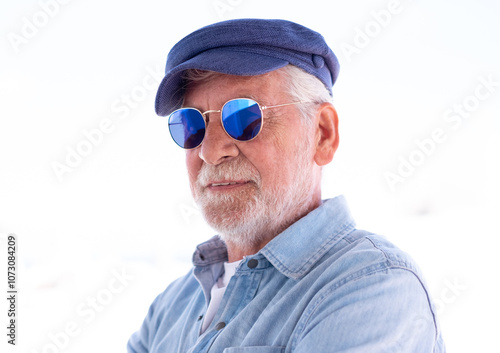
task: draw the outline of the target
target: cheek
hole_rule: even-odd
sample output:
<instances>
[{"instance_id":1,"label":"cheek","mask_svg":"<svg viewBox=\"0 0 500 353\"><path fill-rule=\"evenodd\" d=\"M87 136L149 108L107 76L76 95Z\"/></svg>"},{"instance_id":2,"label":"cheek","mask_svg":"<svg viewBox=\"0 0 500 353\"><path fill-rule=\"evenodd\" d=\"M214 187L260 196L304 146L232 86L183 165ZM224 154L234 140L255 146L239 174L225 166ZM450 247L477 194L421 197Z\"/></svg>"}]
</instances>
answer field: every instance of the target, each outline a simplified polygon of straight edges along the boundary
<instances>
[{"instance_id":1,"label":"cheek","mask_svg":"<svg viewBox=\"0 0 500 353\"><path fill-rule=\"evenodd\" d=\"M287 153L275 143L266 143L264 144L256 140L252 145L248 145L246 149L242 153L258 172L260 176L263 188L275 188L279 184L281 180L285 180L289 177L285 176L287 173L287 167L285 162L287 158L284 153Z\"/></svg>"},{"instance_id":2,"label":"cheek","mask_svg":"<svg viewBox=\"0 0 500 353\"><path fill-rule=\"evenodd\" d=\"M275 134L273 140L268 143L259 154L254 159L256 166L261 173L263 184L269 186L276 187L292 185L297 177L299 160L307 147L305 142L306 136L301 132L299 133L291 129L288 135L284 134ZM307 158L312 160L312 156ZM297 129L301 128L299 125Z\"/></svg>"},{"instance_id":3,"label":"cheek","mask_svg":"<svg viewBox=\"0 0 500 353\"><path fill-rule=\"evenodd\" d=\"M196 149L192 150L186 151L186 161L185 159L189 180L191 185L196 181L198 174L201 168L202 161L201 160L198 156L198 150Z\"/></svg>"}]
</instances>

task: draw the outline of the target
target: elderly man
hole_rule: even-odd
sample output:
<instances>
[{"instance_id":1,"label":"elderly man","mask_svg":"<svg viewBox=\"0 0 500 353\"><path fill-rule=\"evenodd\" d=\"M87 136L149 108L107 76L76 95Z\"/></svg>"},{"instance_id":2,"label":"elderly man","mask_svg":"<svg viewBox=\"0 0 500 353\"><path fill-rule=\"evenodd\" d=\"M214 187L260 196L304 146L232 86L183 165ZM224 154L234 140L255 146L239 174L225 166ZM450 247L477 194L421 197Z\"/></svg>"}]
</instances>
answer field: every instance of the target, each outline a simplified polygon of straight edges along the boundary
<instances>
[{"instance_id":1,"label":"elderly man","mask_svg":"<svg viewBox=\"0 0 500 353\"><path fill-rule=\"evenodd\" d=\"M166 75L159 88L156 101L156 112L162 116L168 116L170 133L176 144L186 150L186 162L192 193L206 220L220 234L198 246L193 257L194 270L173 283L154 301L140 330L130 337L128 352L245 352L264 353L291 352L300 353L323 352L445 352L429 295L418 268L408 256L382 237L356 228L343 197L321 200L321 168L332 160L339 142L337 114L331 102L331 90L339 71L338 61L320 34L295 23L281 20L242 19L221 22L200 29L184 38L173 47L167 59Z\"/></svg>"}]
</instances>

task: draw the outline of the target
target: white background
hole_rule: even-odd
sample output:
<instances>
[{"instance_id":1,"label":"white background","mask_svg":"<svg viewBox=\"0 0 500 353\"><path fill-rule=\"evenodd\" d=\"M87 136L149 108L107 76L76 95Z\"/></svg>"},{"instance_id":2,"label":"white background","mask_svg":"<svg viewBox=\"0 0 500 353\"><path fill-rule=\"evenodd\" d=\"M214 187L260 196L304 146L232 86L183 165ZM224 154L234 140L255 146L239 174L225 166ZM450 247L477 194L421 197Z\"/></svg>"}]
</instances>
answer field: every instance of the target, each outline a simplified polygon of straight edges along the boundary
<instances>
[{"instance_id":1,"label":"white background","mask_svg":"<svg viewBox=\"0 0 500 353\"><path fill-rule=\"evenodd\" d=\"M212 235L191 200L184 164L184 153L170 140L165 119L156 116L153 109L157 83L171 45L195 29L220 20L245 17L282 18L301 23L322 33L341 61L341 73L333 91L340 118L341 145L332 164L324 170L323 198L345 194L359 227L383 234L412 255L422 268L439 310L439 318L449 352L499 352L498 256L499 142L500 94L499 3L493 0L307 1L215 0L179 1L29 1L18 1L1 4L0 127L0 199L1 267L5 268L5 234L14 233L18 236L18 343L13 352L124 352L127 339L139 327L152 300L171 280L188 272L194 246ZM6 300L0 301L0 326L7 322ZM67 164L68 159L74 164L58 177L53 166ZM405 174L392 188L387 179L388 173ZM437 128L442 138L432 146L428 142ZM108 132L98 138L94 130L104 125ZM0 347L6 347L4 329L0 329ZM452 111L463 105L463 119ZM84 134L94 131L94 145ZM88 298L96 298L96 307L89 306ZM85 156L70 157L79 148ZM418 146L427 141L427 153ZM491 81L489 89L480 82Z\"/></svg>"}]
</instances>

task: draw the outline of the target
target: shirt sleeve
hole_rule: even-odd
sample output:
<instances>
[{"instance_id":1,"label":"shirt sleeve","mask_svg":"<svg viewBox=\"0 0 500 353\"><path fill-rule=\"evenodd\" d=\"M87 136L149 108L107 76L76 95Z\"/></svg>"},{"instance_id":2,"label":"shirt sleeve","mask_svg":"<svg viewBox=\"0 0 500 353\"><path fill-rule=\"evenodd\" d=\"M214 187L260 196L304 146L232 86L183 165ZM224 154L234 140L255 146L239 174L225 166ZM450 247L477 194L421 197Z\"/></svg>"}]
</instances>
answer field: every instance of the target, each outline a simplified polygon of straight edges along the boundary
<instances>
[{"instance_id":1,"label":"shirt sleeve","mask_svg":"<svg viewBox=\"0 0 500 353\"><path fill-rule=\"evenodd\" d=\"M371 353L412 352L419 353L444 352L444 347L438 348L442 343L427 291L416 274L410 270L402 268L389 268L367 274L362 274L331 285L320 292L313 304L307 309L299 323L293 343L292 351L296 353L305 353L314 352Z\"/></svg>"},{"instance_id":2,"label":"shirt sleeve","mask_svg":"<svg viewBox=\"0 0 500 353\"><path fill-rule=\"evenodd\" d=\"M152 304L149 309L148 313L141 326L139 330L132 334L127 344L127 353L148 353L149 351L150 329L154 313L154 309L158 300L159 295Z\"/></svg>"}]
</instances>

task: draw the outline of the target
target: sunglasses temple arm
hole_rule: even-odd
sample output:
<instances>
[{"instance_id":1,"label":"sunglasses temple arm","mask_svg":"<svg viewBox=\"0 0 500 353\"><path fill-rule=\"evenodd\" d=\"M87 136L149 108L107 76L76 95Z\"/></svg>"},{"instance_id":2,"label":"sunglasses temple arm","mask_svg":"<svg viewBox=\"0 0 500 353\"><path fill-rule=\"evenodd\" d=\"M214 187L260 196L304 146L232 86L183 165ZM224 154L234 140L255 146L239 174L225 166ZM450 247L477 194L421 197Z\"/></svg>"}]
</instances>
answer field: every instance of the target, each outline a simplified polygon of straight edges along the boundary
<instances>
[{"instance_id":1,"label":"sunglasses temple arm","mask_svg":"<svg viewBox=\"0 0 500 353\"><path fill-rule=\"evenodd\" d=\"M299 102L295 102L282 104L270 106L262 106L261 109L264 110L272 108L281 107L291 105L306 103L309 103L313 101L297 101Z\"/></svg>"}]
</instances>

